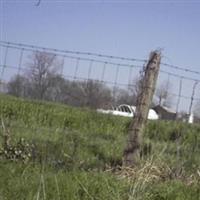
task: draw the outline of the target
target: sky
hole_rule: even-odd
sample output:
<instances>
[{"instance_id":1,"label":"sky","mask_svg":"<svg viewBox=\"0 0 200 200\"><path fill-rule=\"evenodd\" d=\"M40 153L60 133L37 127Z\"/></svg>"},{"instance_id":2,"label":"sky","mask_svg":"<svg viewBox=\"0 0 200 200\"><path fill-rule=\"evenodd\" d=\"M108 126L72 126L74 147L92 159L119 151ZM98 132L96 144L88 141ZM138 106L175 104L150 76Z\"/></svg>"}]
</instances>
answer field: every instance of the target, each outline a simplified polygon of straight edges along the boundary
<instances>
[{"instance_id":1,"label":"sky","mask_svg":"<svg viewBox=\"0 0 200 200\"><path fill-rule=\"evenodd\" d=\"M147 1L126 0L122 1L118 0L91 1L87 0L72 1L64 0L41 0L40 6L35 6L38 0L0 0L0 40L21 43L30 44L61 49L78 51L99 53L111 55L147 59L150 51L161 48L163 57L162 61L171 64L189 68L200 72L200 0L181 1L177 0L171 1L172 0L164 1L165 0L155 1L151 0ZM200 78L200 77L189 73L190 77ZM185 94L189 88L185 88Z\"/></svg>"}]
</instances>

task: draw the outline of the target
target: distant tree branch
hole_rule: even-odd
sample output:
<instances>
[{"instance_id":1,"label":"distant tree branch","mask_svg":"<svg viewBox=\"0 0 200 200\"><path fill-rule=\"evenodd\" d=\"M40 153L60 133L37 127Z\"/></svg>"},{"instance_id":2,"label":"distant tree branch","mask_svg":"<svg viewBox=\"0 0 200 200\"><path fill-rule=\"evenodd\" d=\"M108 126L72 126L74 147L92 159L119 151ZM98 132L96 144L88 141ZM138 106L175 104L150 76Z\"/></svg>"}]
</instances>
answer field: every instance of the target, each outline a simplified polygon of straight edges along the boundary
<instances>
[{"instance_id":1,"label":"distant tree branch","mask_svg":"<svg viewBox=\"0 0 200 200\"><path fill-rule=\"evenodd\" d=\"M37 0L39 1L35 4L35 6L39 6L41 2L41 0Z\"/></svg>"}]
</instances>

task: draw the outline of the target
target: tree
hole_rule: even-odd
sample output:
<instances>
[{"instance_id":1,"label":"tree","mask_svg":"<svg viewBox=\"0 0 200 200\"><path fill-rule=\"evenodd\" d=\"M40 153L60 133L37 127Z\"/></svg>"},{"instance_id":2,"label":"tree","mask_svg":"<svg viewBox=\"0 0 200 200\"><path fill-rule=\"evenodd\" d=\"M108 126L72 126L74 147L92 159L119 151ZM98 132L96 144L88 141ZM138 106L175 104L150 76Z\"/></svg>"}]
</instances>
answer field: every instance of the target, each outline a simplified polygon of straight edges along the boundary
<instances>
[{"instance_id":1,"label":"tree","mask_svg":"<svg viewBox=\"0 0 200 200\"><path fill-rule=\"evenodd\" d=\"M63 64L63 62L60 62L54 54L47 53L43 52L35 52L29 57L30 61L28 64L28 72L23 75L18 75L13 78L9 83L9 94L21 97L31 97L29 98L44 100L60 102L75 106L84 106L92 108L106 107L111 104L112 100L111 90L104 84L100 82L91 80L87 81L73 81L67 80L57 73L59 69Z\"/></svg>"},{"instance_id":2,"label":"tree","mask_svg":"<svg viewBox=\"0 0 200 200\"><path fill-rule=\"evenodd\" d=\"M168 81L165 81L161 83L158 87L155 94L157 98L158 102L159 105L162 106L170 106L172 100L172 96L170 95L169 90L170 90L172 86L171 85Z\"/></svg>"},{"instance_id":3,"label":"tree","mask_svg":"<svg viewBox=\"0 0 200 200\"><path fill-rule=\"evenodd\" d=\"M128 88L129 94L132 98L132 105L136 105L137 103L137 98L140 93L142 89L142 81L140 77L135 77L134 80L133 79L131 86L130 84Z\"/></svg>"},{"instance_id":4,"label":"tree","mask_svg":"<svg viewBox=\"0 0 200 200\"><path fill-rule=\"evenodd\" d=\"M126 89L115 87L113 93L113 101L114 105L126 104L131 105L136 105L137 96L141 88L141 82L139 78L137 76L128 87L127 89Z\"/></svg>"},{"instance_id":5,"label":"tree","mask_svg":"<svg viewBox=\"0 0 200 200\"><path fill-rule=\"evenodd\" d=\"M66 86L68 82L60 75L56 74L54 75L50 74L48 78L48 87L46 91L44 99L50 101L61 102L63 103L65 99Z\"/></svg>"},{"instance_id":6,"label":"tree","mask_svg":"<svg viewBox=\"0 0 200 200\"><path fill-rule=\"evenodd\" d=\"M8 92L7 90L8 94L9 94L19 97L28 97L30 94L30 84L29 80L25 77L21 75L18 75L14 76L8 83L8 87L7 85Z\"/></svg>"},{"instance_id":7,"label":"tree","mask_svg":"<svg viewBox=\"0 0 200 200\"><path fill-rule=\"evenodd\" d=\"M116 99L114 100L114 104L118 105L122 104L135 105L136 99L134 94L130 93L130 91L125 89L119 88L115 88L115 96L112 98Z\"/></svg>"},{"instance_id":8,"label":"tree","mask_svg":"<svg viewBox=\"0 0 200 200\"><path fill-rule=\"evenodd\" d=\"M130 93L136 97L137 97L140 92L142 88L142 84L141 79L140 77L135 77L132 82L132 84L130 84L128 88L129 92Z\"/></svg>"},{"instance_id":9,"label":"tree","mask_svg":"<svg viewBox=\"0 0 200 200\"><path fill-rule=\"evenodd\" d=\"M66 84L65 95L65 103L75 106L84 106L92 108L106 107L106 106L110 105L112 100L111 91L108 87L101 83L96 81L90 80L88 81L73 81L69 82Z\"/></svg>"},{"instance_id":10,"label":"tree","mask_svg":"<svg viewBox=\"0 0 200 200\"><path fill-rule=\"evenodd\" d=\"M61 64L58 61L56 57L56 55L44 52L34 52L32 56L30 58L31 62L29 64L30 69L28 73L28 76L30 79L32 87L32 97L38 99L45 99L45 96L47 91L50 86L51 83L50 80L57 72Z\"/></svg>"},{"instance_id":11,"label":"tree","mask_svg":"<svg viewBox=\"0 0 200 200\"><path fill-rule=\"evenodd\" d=\"M105 85L99 82L91 80L88 81L80 85L83 93L84 98L84 102L85 106L93 108L104 107L108 106L111 102L112 101L111 90Z\"/></svg>"},{"instance_id":12,"label":"tree","mask_svg":"<svg viewBox=\"0 0 200 200\"><path fill-rule=\"evenodd\" d=\"M35 6L39 6L41 2L41 0L38 0L36 4L35 5Z\"/></svg>"}]
</instances>

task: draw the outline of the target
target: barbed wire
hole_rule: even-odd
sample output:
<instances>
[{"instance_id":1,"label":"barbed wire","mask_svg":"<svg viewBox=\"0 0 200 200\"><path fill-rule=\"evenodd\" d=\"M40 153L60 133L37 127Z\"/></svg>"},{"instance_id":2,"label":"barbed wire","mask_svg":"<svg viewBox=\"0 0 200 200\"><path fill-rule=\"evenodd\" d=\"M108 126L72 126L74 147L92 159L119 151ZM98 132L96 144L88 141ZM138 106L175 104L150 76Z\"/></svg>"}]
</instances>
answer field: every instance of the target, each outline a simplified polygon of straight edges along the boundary
<instances>
[{"instance_id":1,"label":"barbed wire","mask_svg":"<svg viewBox=\"0 0 200 200\"><path fill-rule=\"evenodd\" d=\"M124 67L143 68L144 68L144 65L140 65L121 63L113 62L102 60L95 59L91 58L87 58L76 56L70 56L57 53L56 52L55 56L61 56L64 58L74 59L78 60L94 62L98 63L102 63L107 65L111 65ZM22 47L13 46L8 44L13 44L10 42L4 42L2 43L7 43L8 45L1 44L2 41L0 41L0 46L2 46L6 48L6 49L9 48L17 49L22 51L27 50L25 51L38 52L44 52L34 49L27 48L28 46L32 46L31 45L27 45L15 43L12 43L20 46ZM170 72L160 69L160 72L172 76L192 81L196 81L200 82L200 79L191 78L191 77L183 75L175 74L177 73ZM200 72L187 69L184 69L180 67L168 64L162 63L160 64L168 67L184 71L185 72L189 72L193 73L198 74L200 75ZM48 48L40 47L41 50L48 50ZM115 56L106 56L110 58L115 58ZM135 61L138 59L134 59L131 61ZM145 62L147 61L145 60L139 60ZM63 50L57 50L57 52L61 51ZM51 53L46 51L45 51L47 53ZM80 54L81 54L81 52L77 53ZM89 53L88 55L90 55ZM6 51L7 53L7 50Z\"/></svg>"},{"instance_id":2,"label":"barbed wire","mask_svg":"<svg viewBox=\"0 0 200 200\"><path fill-rule=\"evenodd\" d=\"M186 72L189 72L195 74L200 75L200 71L190 70L192 69L180 67L178 66L165 63L161 63L161 65L166 66L166 67L178 70Z\"/></svg>"},{"instance_id":3,"label":"barbed wire","mask_svg":"<svg viewBox=\"0 0 200 200\"><path fill-rule=\"evenodd\" d=\"M74 59L78 60L94 62L98 63L102 63L107 65L111 65L123 67L140 68L144 68L144 65L137 65L121 63L112 62L99 60L95 59L79 57L75 56L71 56L59 54L55 54L55 56L62 56L64 58ZM200 79L197 79L182 75L177 74L172 72L170 72L160 69L160 72L172 76L179 78L181 78L187 80L200 82ZM9 45L1 45L0 43L0 46L2 46L6 48L12 48L17 49L23 51L25 51L24 50L33 52L36 50L28 49L30 48L25 48L17 47ZM44 51L35 51L37 52L42 52ZM48 53L47 51L46 53ZM3 71L2 72L3 74Z\"/></svg>"},{"instance_id":4,"label":"barbed wire","mask_svg":"<svg viewBox=\"0 0 200 200\"><path fill-rule=\"evenodd\" d=\"M141 65L124 64L120 63L116 63L107 61L103 61L94 59L85 58L73 56L70 56L64 55L63 58L67 58L72 59L81 60L93 62L102 63L107 65L111 65L124 67L139 68L144 68L144 64L143 66ZM200 82L200 79L197 79L182 75L181 75L174 73L166 71L165 71L161 69L160 72L168 75L183 79L193 81ZM23 48L19 48L10 46L6 46L2 45L3 46L7 48L14 48L22 51L26 50L28 51L32 51L31 49ZM1 77L4 72L4 70L3 68L1 75ZM14 66L10 66L10 68L15 68ZM22 69L24 68L20 67L18 67L20 72L20 68ZM5 58L7 55L7 49L6 52L6 54ZM20 66L21 66L21 61L18 62L20 62ZM57 53L56 55L58 55ZM19 59L21 60L21 58ZM0 45L1 46L1 43ZM5 59L6 61L6 58Z\"/></svg>"},{"instance_id":5,"label":"barbed wire","mask_svg":"<svg viewBox=\"0 0 200 200\"><path fill-rule=\"evenodd\" d=\"M24 48L28 47L29 48L35 49L39 49L43 51L48 51L60 53L69 54L73 54L82 55L93 56L105 58L114 59L129 61L145 62L148 60L134 58L130 58L117 56L114 56L102 54L87 52L76 51L66 50L62 50L54 48L49 48L33 45L24 44L20 43L8 42L0 40L0 43L8 45L18 46Z\"/></svg>"},{"instance_id":6,"label":"barbed wire","mask_svg":"<svg viewBox=\"0 0 200 200\"><path fill-rule=\"evenodd\" d=\"M30 48L30 50L35 51L39 50L39 49L43 51L49 51L58 53L71 54L81 55L94 56L103 58L116 59L126 61L147 62L147 60L145 59L132 58L117 56L108 55L95 53L87 52L76 51L66 50L59 50L61 49L43 47L35 45L24 44L20 43L10 42L0 40L0 45L4 44L5 45L9 45L13 46L13 49L16 46L23 48ZM195 74L200 75L200 71L192 70L188 68L179 66L161 62L161 65L166 67L171 68L178 70ZM124 64L127 66L129 66L130 65ZM90 60L92 60L91 58Z\"/></svg>"},{"instance_id":7,"label":"barbed wire","mask_svg":"<svg viewBox=\"0 0 200 200\"><path fill-rule=\"evenodd\" d=\"M11 69L16 70L15 75L20 75L22 71L27 72L32 69L28 66L24 67L23 62L24 57L27 52L32 52L46 53L63 58L62 61L63 63L60 75L65 79L69 80L78 81L85 81L83 82L91 81L95 81L107 85L113 86L113 93L114 95L117 87L123 87L128 89L131 87L138 87L131 79L132 77L133 69L138 69L143 73L148 60L142 59L130 58L106 55L87 52L73 51L54 49L24 44L10 42L0 41L0 46L5 48L4 59L1 65L0 62L1 74L0 81L1 85L6 82L3 78L4 72L7 69ZM172 76L180 80L179 86L179 90L177 93L168 91L168 95L172 96L177 98L176 109L177 112L179 108L180 100L183 99L191 101L189 111L191 113L192 106L194 101L199 101L200 103L200 98L195 98L195 94L196 86L193 90L192 96L182 95L182 85L183 80L187 80L191 81L195 83L199 83L200 79L180 74L178 72L163 70L161 67L160 73L168 75L168 88L169 86L169 78ZM19 60L16 66L10 65L7 64L8 56L9 49L15 49L19 51ZM161 65L177 71L182 71L187 74L192 73L200 76L200 72L177 66L164 63L161 63ZM65 65L64 64L67 59L75 59L74 73L72 69L68 74L64 69ZM127 67L129 72L128 77L124 80L119 76L121 67ZM112 82L110 78L106 80L105 76L107 68L112 66L108 65L113 65L114 71L109 75L113 80ZM98 66L101 71L100 72L99 78L92 77L92 69L97 69ZM82 67L82 63L86 70L85 75L80 75L80 67ZM142 62L142 64L119 62L119 60L122 61ZM98 62L102 65L97 65ZM82 61L88 61L86 62L80 62Z\"/></svg>"},{"instance_id":8,"label":"barbed wire","mask_svg":"<svg viewBox=\"0 0 200 200\"><path fill-rule=\"evenodd\" d=\"M114 62L107 61L90 58L87 58L75 56L70 56L57 53L53 54L56 56L60 56L64 58L75 59L77 59L85 61L90 61L98 63L103 63L117 66L138 68L142 68L143 67L142 65L126 64ZM0 44L0 46L7 48L11 48L20 50L24 50L34 52L43 52L45 51L42 51L30 49L25 47L21 48L22 47L17 47L10 45L4 45ZM46 51L44 52L46 53L51 53L47 51Z\"/></svg>"},{"instance_id":9,"label":"barbed wire","mask_svg":"<svg viewBox=\"0 0 200 200\"><path fill-rule=\"evenodd\" d=\"M181 75L174 73L166 71L165 71L161 69L160 72L166 74L170 75L171 76L177 77L178 78L192 81L199 82L200 82L200 79L197 79L189 77L182 75Z\"/></svg>"}]
</instances>

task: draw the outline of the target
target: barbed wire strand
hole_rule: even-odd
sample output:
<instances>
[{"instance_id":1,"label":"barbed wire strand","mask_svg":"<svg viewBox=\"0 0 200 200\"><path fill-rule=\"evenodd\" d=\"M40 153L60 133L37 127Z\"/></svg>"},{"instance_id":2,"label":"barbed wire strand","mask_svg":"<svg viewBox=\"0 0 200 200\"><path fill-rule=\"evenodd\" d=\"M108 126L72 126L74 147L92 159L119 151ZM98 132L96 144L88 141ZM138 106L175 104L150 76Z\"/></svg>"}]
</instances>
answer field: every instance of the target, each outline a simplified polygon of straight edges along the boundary
<instances>
[{"instance_id":1,"label":"barbed wire strand","mask_svg":"<svg viewBox=\"0 0 200 200\"><path fill-rule=\"evenodd\" d=\"M198 71L192 70L188 68L185 68L174 65L169 64L165 63L161 63L162 66L165 66L169 68L175 69L181 71L187 72L195 74L200 75L200 72Z\"/></svg>"},{"instance_id":2,"label":"barbed wire strand","mask_svg":"<svg viewBox=\"0 0 200 200\"><path fill-rule=\"evenodd\" d=\"M197 79L185 76L170 72L164 71L165 70L160 70L160 73L166 74L174 77L181 78L186 80L195 81L199 82L200 80L200 79Z\"/></svg>"},{"instance_id":3,"label":"barbed wire strand","mask_svg":"<svg viewBox=\"0 0 200 200\"><path fill-rule=\"evenodd\" d=\"M94 59L86 58L71 56L66 56L65 54L64 57L72 59L76 59L77 61L77 59L82 60L95 62L100 63L106 63L111 65L115 65L116 67L116 65L127 67L140 68L144 68L145 63L142 67L142 65L136 65L126 64L111 62L98 60ZM196 79L182 75L181 75L174 73L165 71L161 69L160 68L160 72L163 73L176 77L186 79L184 80L196 81L200 81L200 79ZM21 50L21 48L9 46L4 46L7 48L16 48ZM33 52L35 51L33 50L23 48L25 50ZM56 55L61 56L62 56L64 55L60 55L56 54Z\"/></svg>"},{"instance_id":4,"label":"barbed wire strand","mask_svg":"<svg viewBox=\"0 0 200 200\"><path fill-rule=\"evenodd\" d=\"M142 65L130 64L122 63L112 62L101 60L91 58L87 58L75 56L70 56L57 53L55 54L54 55L63 57L71 59L75 59L75 60L77 59L85 61L92 61L98 63L104 63L106 62L107 64L116 66L117 65L127 67L140 68L144 67ZM17 47L8 45L1 45L0 43L0 46L2 46L6 48L16 49L20 50L22 49L21 47ZM50 53L48 52L42 51L30 49L23 47L24 50L31 52L41 52Z\"/></svg>"},{"instance_id":5,"label":"barbed wire strand","mask_svg":"<svg viewBox=\"0 0 200 200\"><path fill-rule=\"evenodd\" d=\"M49 51L59 53L72 54L81 55L94 56L103 58L116 59L126 61L130 61L145 62L148 60L144 59L132 58L117 56L108 55L95 53L87 52L76 51L66 50L62 50L54 48L48 48L35 45L31 45L19 43L3 41L1 39L0 44L8 45L12 45L18 47L23 47L32 48L32 50L39 49L45 51ZM171 68L178 70L195 74L200 75L200 71L192 70L187 67L181 67L179 66L166 63L161 63L161 65L166 67Z\"/></svg>"},{"instance_id":6,"label":"barbed wire strand","mask_svg":"<svg viewBox=\"0 0 200 200\"><path fill-rule=\"evenodd\" d=\"M87 52L76 51L66 50L62 50L54 48L49 48L33 45L24 44L20 43L9 42L3 41L1 39L0 43L8 45L10 45L22 47L26 47L34 49L40 49L45 51L49 51L61 53L70 54L82 55L93 56L107 58L112 59L116 59L121 60L130 61L145 62L147 60L135 58L130 58L118 56L107 55L103 54Z\"/></svg>"},{"instance_id":7,"label":"barbed wire strand","mask_svg":"<svg viewBox=\"0 0 200 200\"><path fill-rule=\"evenodd\" d=\"M142 72L140 73L144 73L145 63L147 63L147 60L143 60L143 66L135 65L125 63L107 62L109 61L81 57L79 56L70 56L58 53L61 51L57 51L57 52L52 55L58 56L62 56L64 60L66 58L70 59L74 59L76 60L76 64L74 74L74 76L65 75L63 72L64 67L64 63L63 62L62 76L65 78L73 80L83 80L88 82L90 80L100 81L101 83L105 83L105 84L114 86L114 90L113 92L115 96L116 94L116 88L121 86L125 87L129 87L134 85L129 83L131 83L131 76L133 68L137 68L144 69L140 71ZM30 70L23 67L22 68L23 55L25 51L36 52L44 52L48 53L50 52L46 52L47 48L35 49L37 48L33 49L23 46L12 46L9 42L6 46L6 44L0 44L0 46L2 46L6 48L5 53L4 64L0 67L2 67L1 73L1 77L2 81L3 79L5 68L11 68L15 69L17 68L19 75L21 70L26 71ZM18 67L10 66L7 65L7 58L8 50L10 49L18 49L20 52L20 56L19 63ZM181 92L182 90L182 81L184 80L188 80L196 82L200 82L200 80L191 77L185 76L172 72L165 71L161 69L160 72L168 75L168 85L170 80L169 80L171 76L181 79ZM114 82L104 80L105 72L106 69L108 65L113 65L117 66L116 71ZM97 80L90 78L92 69L96 66L94 64L95 62L103 64L103 68L100 80ZM129 69L129 77L127 83L118 83L118 76L120 67L128 67ZM169 92L169 94L174 96L178 98L177 103L177 108L178 110L181 99L190 99L193 105L193 101L199 101L199 98L195 98L193 93L192 92L192 97L182 95L180 91L180 82L179 84L179 90L178 94L176 93ZM86 61L90 62L88 72L88 76L87 78L78 76L78 73L80 65L80 61ZM176 66L173 68L180 71L180 67ZM192 108L191 104L189 108L189 113L191 113ZM192 72L187 69L184 69L185 72ZM195 94L196 87L196 85L194 89L193 90ZM82 55L80 51L77 55ZM115 58L112 56L108 57L111 58ZM172 65L169 66L173 69ZM166 66L170 64L164 64Z\"/></svg>"}]
</instances>

